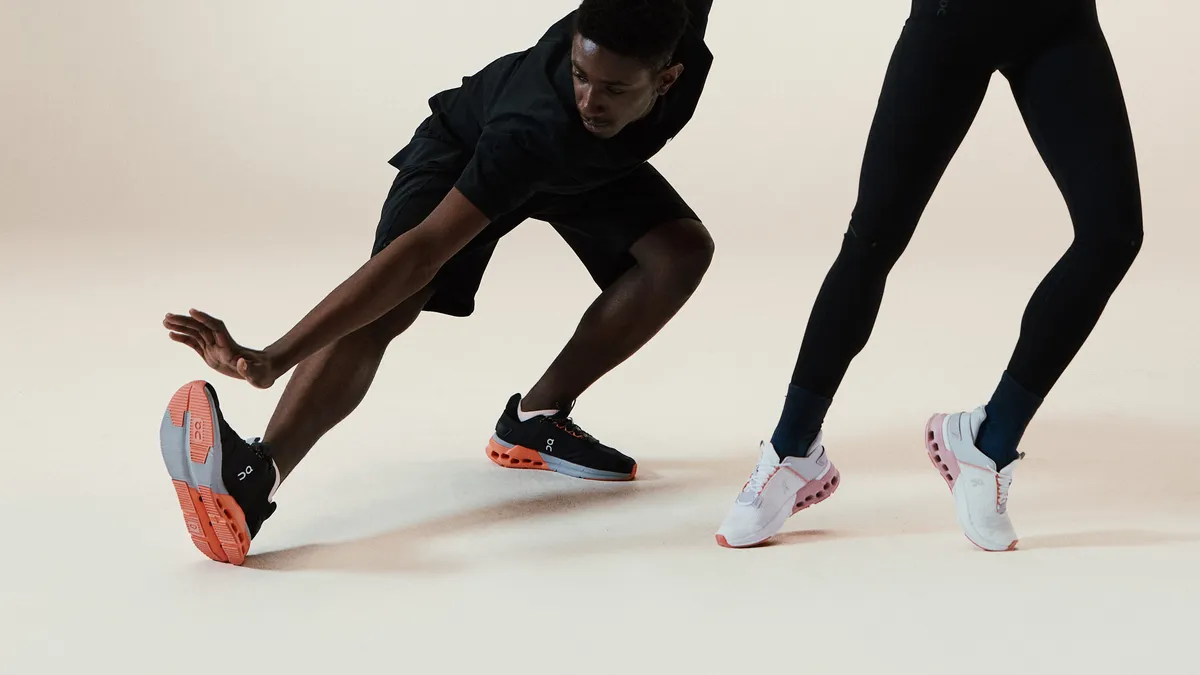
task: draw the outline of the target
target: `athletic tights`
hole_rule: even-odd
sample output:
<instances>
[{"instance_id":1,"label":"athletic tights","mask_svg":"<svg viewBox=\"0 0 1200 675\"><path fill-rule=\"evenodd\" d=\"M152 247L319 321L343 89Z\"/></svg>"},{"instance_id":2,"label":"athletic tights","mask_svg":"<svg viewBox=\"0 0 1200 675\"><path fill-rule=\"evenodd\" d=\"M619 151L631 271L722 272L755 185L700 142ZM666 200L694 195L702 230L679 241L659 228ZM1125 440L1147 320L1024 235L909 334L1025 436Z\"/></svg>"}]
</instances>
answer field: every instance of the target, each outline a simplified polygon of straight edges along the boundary
<instances>
[{"instance_id":1,"label":"athletic tights","mask_svg":"<svg viewBox=\"0 0 1200 675\"><path fill-rule=\"evenodd\" d=\"M992 76L997 70L1006 78L1032 140L1066 201L1074 232L1073 242L1035 291L1024 312L1019 338L1007 372L1030 392L1045 397L1093 330L1108 300L1136 258L1142 242L1142 207L1133 140L1117 72L1098 20L1095 0L915 0L889 63L864 154L857 201L837 259L828 273L813 307L791 384L832 399L852 360L866 344L878 314L888 274L907 245L934 190L977 114Z\"/></svg>"}]
</instances>

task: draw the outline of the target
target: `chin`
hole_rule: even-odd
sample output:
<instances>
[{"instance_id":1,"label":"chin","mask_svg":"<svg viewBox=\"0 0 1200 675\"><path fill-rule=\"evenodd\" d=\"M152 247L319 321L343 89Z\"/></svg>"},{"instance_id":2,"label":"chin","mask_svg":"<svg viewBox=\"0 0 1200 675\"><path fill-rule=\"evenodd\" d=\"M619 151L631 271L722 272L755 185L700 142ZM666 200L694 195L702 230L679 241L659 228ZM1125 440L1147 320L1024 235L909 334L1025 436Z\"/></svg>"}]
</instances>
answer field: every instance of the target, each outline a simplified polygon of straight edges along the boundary
<instances>
[{"instance_id":1,"label":"chin","mask_svg":"<svg viewBox=\"0 0 1200 675\"><path fill-rule=\"evenodd\" d=\"M604 127L597 129L592 129L588 128L589 133L599 138L606 139L614 137L621 131L621 127L612 126L610 127Z\"/></svg>"}]
</instances>

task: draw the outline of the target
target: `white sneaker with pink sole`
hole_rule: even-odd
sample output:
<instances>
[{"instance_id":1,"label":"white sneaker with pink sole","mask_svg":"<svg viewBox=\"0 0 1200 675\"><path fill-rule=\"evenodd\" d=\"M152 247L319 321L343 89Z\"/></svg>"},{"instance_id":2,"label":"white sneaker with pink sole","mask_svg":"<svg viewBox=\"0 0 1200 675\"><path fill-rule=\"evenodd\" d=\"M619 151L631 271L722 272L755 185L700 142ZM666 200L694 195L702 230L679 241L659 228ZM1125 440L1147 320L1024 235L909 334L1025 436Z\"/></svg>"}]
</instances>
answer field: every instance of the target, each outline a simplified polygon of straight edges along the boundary
<instances>
[{"instance_id":1,"label":"white sneaker with pink sole","mask_svg":"<svg viewBox=\"0 0 1200 675\"><path fill-rule=\"evenodd\" d=\"M728 548L742 548L761 544L778 532L790 516L829 498L840 484L840 474L828 458L822 443L822 437L819 433L810 448L808 457L788 457L781 459L771 443L763 441L760 445L760 457L749 479L745 484L716 535L717 544Z\"/></svg>"},{"instance_id":2,"label":"white sneaker with pink sole","mask_svg":"<svg viewBox=\"0 0 1200 675\"><path fill-rule=\"evenodd\" d=\"M981 406L969 412L933 415L926 425L925 443L931 461L949 487L954 499L958 523L969 540L978 547L987 551L1011 551L1017 548L1018 538L1007 511L1008 497L1016 461L997 472L995 463L974 446L980 426L986 417L985 409Z\"/></svg>"}]
</instances>

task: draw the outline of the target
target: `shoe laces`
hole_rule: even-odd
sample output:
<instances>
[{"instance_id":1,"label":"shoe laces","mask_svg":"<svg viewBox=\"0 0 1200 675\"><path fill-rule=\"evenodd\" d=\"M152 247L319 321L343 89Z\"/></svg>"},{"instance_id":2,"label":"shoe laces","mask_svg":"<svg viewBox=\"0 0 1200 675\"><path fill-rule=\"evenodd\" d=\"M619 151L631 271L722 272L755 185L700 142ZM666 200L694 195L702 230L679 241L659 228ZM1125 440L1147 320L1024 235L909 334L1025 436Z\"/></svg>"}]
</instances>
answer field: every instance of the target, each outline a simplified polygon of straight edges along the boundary
<instances>
[{"instance_id":1,"label":"shoe laces","mask_svg":"<svg viewBox=\"0 0 1200 675\"><path fill-rule=\"evenodd\" d=\"M997 506L997 512L1002 515L1006 513L1008 497L1013 478L1012 473L997 472L996 477L996 486L997 492L996 496ZM1022 452L1016 461L1020 461L1025 456Z\"/></svg>"},{"instance_id":2,"label":"shoe laces","mask_svg":"<svg viewBox=\"0 0 1200 675\"><path fill-rule=\"evenodd\" d=\"M569 416L565 415L561 416L552 416L549 419L554 426L577 438L590 442L598 442L596 438L584 430Z\"/></svg>"},{"instance_id":3,"label":"shoe laces","mask_svg":"<svg viewBox=\"0 0 1200 675\"><path fill-rule=\"evenodd\" d=\"M756 465L749 479L743 488L744 493L752 493L756 495L760 493L764 489L766 484L775 474L780 468L781 465L760 460Z\"/></svg>"},{"instance_id":4,"label":"shoe laces","mask_svg":"<svg viewBox=\"0 0 1200 675\"><path fill-rule=\"evenodd\" d=\"M259 459L268 463L273 461L268 447L263 441L262 437L254 437L244 439L255 456Z\"/></svg>"}]
</instances>

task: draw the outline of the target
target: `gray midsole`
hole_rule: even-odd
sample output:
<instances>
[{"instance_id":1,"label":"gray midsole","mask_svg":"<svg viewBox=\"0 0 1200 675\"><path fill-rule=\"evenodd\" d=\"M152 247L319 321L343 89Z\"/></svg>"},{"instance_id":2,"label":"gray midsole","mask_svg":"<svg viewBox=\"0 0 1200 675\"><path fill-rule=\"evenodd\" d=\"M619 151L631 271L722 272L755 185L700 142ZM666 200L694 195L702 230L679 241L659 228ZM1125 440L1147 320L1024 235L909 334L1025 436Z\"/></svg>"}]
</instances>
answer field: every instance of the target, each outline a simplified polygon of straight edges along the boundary
<instances>
[{"instance_id":1,"label":"gray midsole","mask_svg":"<svg viewBox=\"0 0 1200 675\"><path fill-rule=\"evenodd\" d=\"M227 494L221 475L221 465L222 451L220 437L220 429L215 418L216 405L206 389L210 410L214 411L213 419L208 421L213 431L214 441L205 463L201 464L192 462L190 456L190 440L188 432L191 420L191 412L185 412L182 428L173 424L169 409L164 411L160 427L160 450L169 475L172 480L182 481L194 488L208 487L216 494Z\"/></svg>"}]
</instances>

